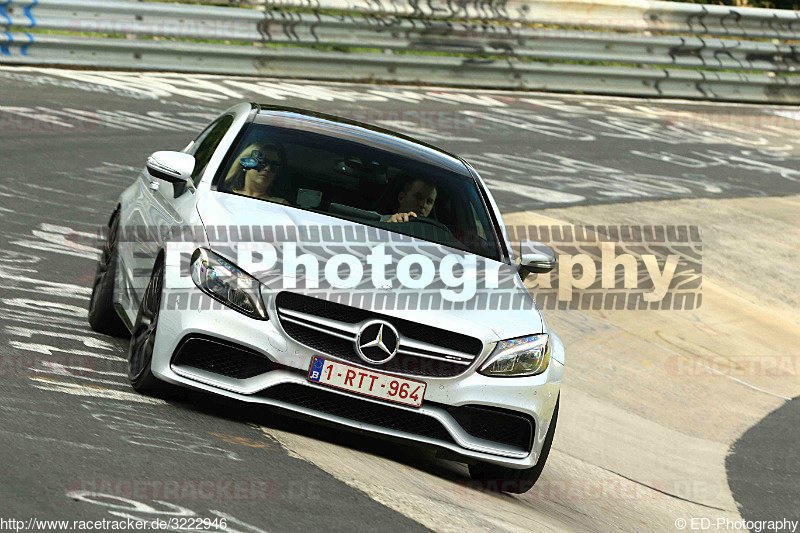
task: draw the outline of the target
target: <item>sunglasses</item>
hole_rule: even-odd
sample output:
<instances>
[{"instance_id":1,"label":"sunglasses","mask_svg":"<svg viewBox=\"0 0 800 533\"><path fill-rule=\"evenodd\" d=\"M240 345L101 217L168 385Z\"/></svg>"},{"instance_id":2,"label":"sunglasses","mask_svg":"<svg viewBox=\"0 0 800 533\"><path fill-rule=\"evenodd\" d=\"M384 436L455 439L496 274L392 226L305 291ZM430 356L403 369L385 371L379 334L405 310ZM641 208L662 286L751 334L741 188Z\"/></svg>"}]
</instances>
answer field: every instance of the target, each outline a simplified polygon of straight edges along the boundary
<instances>
[{"instance_id":1,"label":"sunglasses","mask_svg":"<svg viewBox=\"0 0 800 533\"><path fill-rule=\"evenodd\" d=\"M253 150L249 157L242 157L239 161L240 165L246 170L250 170L252 169L258 171L267 170L278 167L281 161L268 159L266 155L263 151Z\"/></svg>"}]
</instances>

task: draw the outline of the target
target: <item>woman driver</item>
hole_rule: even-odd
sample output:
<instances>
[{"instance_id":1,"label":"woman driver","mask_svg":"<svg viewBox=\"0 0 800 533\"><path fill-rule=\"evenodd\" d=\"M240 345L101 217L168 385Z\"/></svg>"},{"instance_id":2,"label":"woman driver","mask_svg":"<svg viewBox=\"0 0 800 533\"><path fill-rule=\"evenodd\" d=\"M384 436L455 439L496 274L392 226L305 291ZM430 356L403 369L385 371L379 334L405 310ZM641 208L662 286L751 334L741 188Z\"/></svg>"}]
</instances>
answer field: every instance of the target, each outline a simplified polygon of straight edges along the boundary
<instances>
[{"instance_id":1,"label":"woman driver","mask_svg":"<svg viewBox=\"0 0 800 533\"><path fill-rule=\"evenodd\" d=\"M226 178L226 183L231 191L235 193L286 205L291 205L288 201L270 194L272 188L284 163L285 159L282 149L274 144L258 143L253 143L243 150Z\"/></svg>"}]
</instances>

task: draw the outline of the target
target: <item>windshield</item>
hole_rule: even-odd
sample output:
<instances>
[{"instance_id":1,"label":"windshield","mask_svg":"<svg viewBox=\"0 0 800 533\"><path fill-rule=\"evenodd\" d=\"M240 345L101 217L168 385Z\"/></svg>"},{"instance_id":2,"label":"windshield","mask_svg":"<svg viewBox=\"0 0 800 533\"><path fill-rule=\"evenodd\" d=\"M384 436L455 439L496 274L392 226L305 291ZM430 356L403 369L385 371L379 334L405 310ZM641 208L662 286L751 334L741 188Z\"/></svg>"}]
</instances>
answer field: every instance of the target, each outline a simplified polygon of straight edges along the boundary
<instances>
[{"instance_id":1,"label":"windshield","mask_svg":"<svg viewBox=\"0 0 800 533\"><path fill-rule=\"evenodd\" d=\"M385 229L499 260L500 256L490 220L473 178L465 172L461 174L421 160L363 144L315 132L303 131L262 124L251 124L230 154L217 179L217 191L247 196Z\"/></svg>"}]
</instances>

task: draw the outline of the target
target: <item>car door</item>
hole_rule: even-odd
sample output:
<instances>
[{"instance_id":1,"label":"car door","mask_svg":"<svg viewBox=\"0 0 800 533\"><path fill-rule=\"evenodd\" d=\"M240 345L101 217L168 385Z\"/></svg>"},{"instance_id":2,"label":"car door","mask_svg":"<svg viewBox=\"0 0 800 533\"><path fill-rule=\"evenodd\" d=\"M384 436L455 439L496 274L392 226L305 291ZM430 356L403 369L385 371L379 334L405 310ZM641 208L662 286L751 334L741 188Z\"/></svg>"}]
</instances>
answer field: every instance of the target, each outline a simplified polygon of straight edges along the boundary
<instances>
[{"instance_id":1,"label":"car door","mask_svg":"<svg viewBox=\"0 0 800 533\"><path fill-rule=\"evenodd\" d=\"M196 189L210 160L224 136L232 125L234 118L230 113L219 117L201 132L183 151L195 157L195 165L192 175L192 184L188 187L182 184L175 185L151 176L146 168L140 175L140 201L142 222L148 230L144 239L137 238L133 255L133 268L134 284L139 300L147 285L159 251L164 248L171 235L182 235L181 227L191 221L187 220L195 215Z\"/></svg>"}]
</instances>

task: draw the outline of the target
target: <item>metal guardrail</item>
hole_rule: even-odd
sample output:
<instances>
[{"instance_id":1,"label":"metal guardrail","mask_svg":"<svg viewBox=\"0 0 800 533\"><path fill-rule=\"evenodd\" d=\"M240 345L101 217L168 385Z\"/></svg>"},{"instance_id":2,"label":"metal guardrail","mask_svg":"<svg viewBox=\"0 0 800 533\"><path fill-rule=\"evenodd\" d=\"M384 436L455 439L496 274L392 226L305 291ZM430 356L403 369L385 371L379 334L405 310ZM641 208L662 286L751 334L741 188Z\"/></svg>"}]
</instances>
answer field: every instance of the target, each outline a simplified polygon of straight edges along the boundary
<instances>
[{"instance_id":1,"label":"metal guardrail","mask_svg":"<svg viewBox=\"0 0 800 533\"><path fill-rule=\"evenodd\" d=\"M796 39L800 26L800 13L795 11L640 0L359 0L176 0L217 5L329 10L351 13L392 15L404 17L458 20L511 21L593 29L629 31L645 31L701 35L766 39Z\"/></svg>"},{"instance_id":2,"label":"metal guardrail","mask_svg":"<svg viewBox=\"0 0 800 533\"><path fill-rule=\"evenodd\" d=\"M800 27L799 13L771 10L737 9L734 25L730 8L653 2L628 3L542 0L531 4L503 2L504 14L484 3L419 3L414 0L327 0L323 2L277 0L259 10L219 6L109 0L0 0L0 31L0 63L63 65L359 80L363 79L473 86L784 103L800 103L800 76L790 75L800 68L800 46L774 41L776 35L798 38ZM708 38L724 29L727 35L769 36L773 42ZM623 29L657 24L661 32L675 34L619 33ZM526 22L565 23L567 10L581 8L572 12L570 27L532 27ZM472 22L480 10L491 13L496 23ZM615 32L571 28L577 26L600 28ZM656 6L662 9L657 17L647 16ZM687 31L703 22L703 32ZM701 18L692 16L699 9L708 15ZM225 41L224 45L197 41Z\"/></svg>"},{"instance_id":3,"label":"metal guardrail","mask_svg":"<svg viewBox=\"0 0 800 533\"><path fill-rule=\"evenodd\" d=\"M800 11L728 7L724 6L633 0L508 0L497 2L482 0L277 0L176 0L193 4L202 3L217 5L255 7L266 10L303 9L313 11L334 11L354 14L454 21L472 20L547 24L548 25L603 30L669 33L723 37L740 37L750 39L772 39L795 40L800 30ZM38 17L49 14L60 17L69 12L88 15L116 13L120 15L131 14L131 8L95 0L2 0L0 4L0 16L4 6L14 5L29 15L34 6ZM157 6L140 2L137 8L144 15L168 12L178 17L187 10L172 4ZM218 12L212 15L224 19L235 15Z\"/></svg>"}]
</instances>

